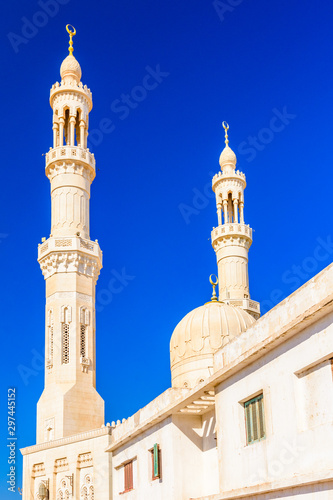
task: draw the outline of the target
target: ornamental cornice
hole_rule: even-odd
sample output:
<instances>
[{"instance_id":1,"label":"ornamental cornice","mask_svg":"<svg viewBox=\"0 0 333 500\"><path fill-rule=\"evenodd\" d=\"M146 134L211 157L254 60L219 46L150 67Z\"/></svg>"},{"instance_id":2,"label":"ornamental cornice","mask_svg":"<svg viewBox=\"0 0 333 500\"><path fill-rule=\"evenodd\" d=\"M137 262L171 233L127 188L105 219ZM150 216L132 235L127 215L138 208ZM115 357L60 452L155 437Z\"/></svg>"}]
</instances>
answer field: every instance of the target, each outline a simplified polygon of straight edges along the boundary
<instances>
[{"instance_id":1,"label":"ornamental cornice","mask_svg":"<svg viewBox=\"0 0 333 500\"><path fill-rule=\"evenodd\" d=\"M25 448L21 448L20 450L23 456L27 455L41 451L66 445L70 445L70 444L107 435L111 435L112 428L108 426L103 426L103 427L89 431L58 439L51 441L49 441L31 446Z\"/></svg>"},{"instance_id":2,"label":"ornamental cornice","mask_svg":"<svg viewBox=\"0 0 333 500\"><path fill-rule=\"evenodd\" d=\"M214 175L213 179L212 180L212 188L214 193L217 186L222 183L228 183L236 182L241 185L244 190L246 186L246 178L244 173L238 170L231 173L233 174L228 173L228 174L221 171Z\"/></svg>"},{"instance_id":3,"label":"ornamental cornice","mask_svg":"<svg viewBox=\"0 0 333 500\"><path fill-rule=\"evenodd\" d=\"M38 259L44 278L47 279L51 276L57 273L67 273L74 272L92 278L97 282L102 265L97 256L92 256L76 251L66 250L68 251L60 251L50 252L45 256L39 259Z\"/></svg>"},{"instance_id":4,"label":"ornamental cornice","mask_svg":"<svg viewBox=\"0 0 333 500\"><path fill-rule=\"evenodd\" d=\"M244 183L237 179L225 179L214 184L214 188L215 192L220 192L218 193L232 189L237 189L241 191L243 191L245 187Z\"/></svg>"},{"instance_id":5,"label":"ornamental cornice","mask_svg":"<svg viewBox=\"0 0 333 500\"><path fill-rule=\"evenodd\" d=\"M214 240L212 240L212 244L213 248L216 252L222 248L224 247L239 246L244 248L248 251L252 243L252 240L242 237L229 236L227 235L228 236L219 237Z\"/></svg>"},{"instance_id":6,"label":"ornamental cornice","mask_svg":"<svg viewBox=\"0 0 333 500\"><path fill-rule=\"evenodd\" d=\"M54 148L50 148L49 152L45 154L45 162L46 164L45 169L47 177L51 180L58 174L67 173L72 173L84 176L92 181L95 177L95 159L93 154L89 152L89 149L86 149L75 146L61 146Z\"/></svg>"},{"instance_id":7,"label":"ornamental cornice","mask_svg":"<svg viewBox=\"0 0 333 500\"><path fill-rule=\"evenodd\" d=\"M82 82L70 84L64 84L63 79L60 83L58 82L52 85L50 92L50 104L53 108L53 102L56 96L63 95L78 95L83 97L87 101L89 108L89 112L92 108L92 94L90 90L87 86L82 84Z\"/></svg>"}]
</instances>

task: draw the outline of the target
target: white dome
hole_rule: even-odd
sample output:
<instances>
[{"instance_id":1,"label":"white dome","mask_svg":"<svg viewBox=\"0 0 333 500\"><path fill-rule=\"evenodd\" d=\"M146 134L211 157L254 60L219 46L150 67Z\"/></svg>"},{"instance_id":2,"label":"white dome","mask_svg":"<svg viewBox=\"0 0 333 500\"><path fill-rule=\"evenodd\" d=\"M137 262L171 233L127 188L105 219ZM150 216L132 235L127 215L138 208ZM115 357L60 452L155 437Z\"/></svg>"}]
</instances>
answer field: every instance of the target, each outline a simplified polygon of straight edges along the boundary
<instances>
[{"instance_id":1,"label":"white dome","mask_svg":"<svg viewBox=\"0 0 333 500\"><path fill-rule=\"evenodd\" d=\"M82 73L80 65L76 59L73 55L68 55L61 64L60 73L62 79L66 84L72 82L73 80L77 83L79 83L82 75Z\"/></svg>"},{"instance_id":2,"label":"white dome","mask_svg":"<svg viewBox=\"0 0 333 500\"><path fill-rule=\"evenodd\" d=\"M213 366L213 356L216 351L226 345L230 340L244 332L256 321L249 313L238 307L221 302L213 301L195 309L186 315L179 323L176 327L171 338L170 347L172 382L172 387L193 387L198 383L206 379L212 374Z\"/></svg>"},{"instance_id":3,"label":"white dome","mask_svg":"<svg viewBox=\"0 0 333 500\"><path fill-rule=\"evenodd\" d=\"M235 154L231 148L227 145L223 150L220 156L219 163L222 169L224 165L231 164L235 167L236 166L237 158Z\"/></svg>"}]
</instances>

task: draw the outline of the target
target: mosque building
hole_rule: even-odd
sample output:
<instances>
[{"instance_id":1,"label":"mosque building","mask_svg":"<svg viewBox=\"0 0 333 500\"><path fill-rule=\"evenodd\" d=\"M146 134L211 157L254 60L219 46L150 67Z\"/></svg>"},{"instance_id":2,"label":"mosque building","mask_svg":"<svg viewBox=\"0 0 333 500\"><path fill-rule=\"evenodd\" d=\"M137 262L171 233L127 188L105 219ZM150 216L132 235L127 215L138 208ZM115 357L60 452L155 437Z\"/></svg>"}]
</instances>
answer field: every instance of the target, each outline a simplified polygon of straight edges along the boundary
<instances>
[{"instance_id":1,"label":"mosque building","mask_svg":"<svg viewBox=\"0 0 333 500\"><path fill-rule=\"evenodd\" d=\"M89 115L92 108L92 93L81 81L81 68L73 53L73 27L67 26L70 37L69 53L60 67L61 81L52 85L49 101L53 111L53 146L46 155L46 173L51 185L51 235L38 246L38 259L46 284L45 337L45 385L37 406L37 444L23 449L23 500L224 500L259 499L333 500L333 263L260 318L260 304L250 297L248 269L248 254L252 241L252 228L245 222L244 207L245 174L236 169L236 155L229 146L228 126L224 121L225 145L220 157L220 171L213 177L212 186L216 198L217 226L212 230L211 239L217 260L218 277L210 276L213 290L211 299L185 316L175 328L170 341L171 387L128 419L105 425L103 400L96 390L95 307L95 288L102 265L102 253L97 240L90 240L89 223L90 186L96 175L94 156L87 147Z\"/></svg>"}]
</instances>

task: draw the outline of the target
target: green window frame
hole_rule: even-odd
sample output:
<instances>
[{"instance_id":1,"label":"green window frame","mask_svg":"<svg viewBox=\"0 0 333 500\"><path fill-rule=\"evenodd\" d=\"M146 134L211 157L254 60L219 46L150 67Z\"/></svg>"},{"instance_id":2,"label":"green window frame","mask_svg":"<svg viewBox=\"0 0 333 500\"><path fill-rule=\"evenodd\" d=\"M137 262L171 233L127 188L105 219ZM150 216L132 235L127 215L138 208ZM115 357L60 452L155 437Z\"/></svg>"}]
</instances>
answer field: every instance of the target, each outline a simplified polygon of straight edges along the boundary
<instances>
[{"instance_id":1,"label":"green window frame","mask_svg":"<svg viewBox=\"0 0 333 500\"><path fill-rule=\"evenodd\" d=\"M245 415L246 431L247 445L263 440L266 437L265 426L264 408L263 393L257 396L244 403Z\"/></svg>"}]
</instances>

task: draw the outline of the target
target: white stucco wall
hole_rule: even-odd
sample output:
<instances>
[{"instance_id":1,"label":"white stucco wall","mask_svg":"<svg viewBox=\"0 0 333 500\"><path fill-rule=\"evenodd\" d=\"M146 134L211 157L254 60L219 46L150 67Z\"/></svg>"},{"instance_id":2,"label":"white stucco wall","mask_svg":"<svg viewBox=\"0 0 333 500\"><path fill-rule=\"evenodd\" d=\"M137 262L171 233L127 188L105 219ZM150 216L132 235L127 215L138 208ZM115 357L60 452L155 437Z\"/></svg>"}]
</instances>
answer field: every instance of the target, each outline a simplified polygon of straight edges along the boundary
<instances>
[{"instance_id":1,"label":"white stucco wall","mask_svg":"<svg viewBox=\"0 0 333 500\"><path fill-rule=\"evenodd\" d=\"M164 420L112 452L113 472L113 489L114 499L175 500L189 499L199 495L216 493L218 489L217 459L216 440L214 439L215 421L214 411L205 416L179 415L173 415ZM161 451L162 473L161 479L152 481L151 475L151 458L149 452L155 443L159 444ZM123 494L123 481L124 471L121 465L134 458L134 490Z\"/></svg>"},{"instance_id":2,"label":"white stucco wall","mask_svg":"<svg viewBox=\"0 0 333 500\"><path fill-rule=\"evenodd\" d=\"M254 485L291 479L298 475L308 476L309 481L313 474L333 469L333 387L331 358L333 358L333 313L330 313L266 354L263 352L261 358L224 381L217 386L216 404L220 478L222 491L226 492ZM248 446L246 440L244 408L242 403L262 391L264 396L266 439ZM333 483L329 494L325 489L319 497L320 484L313 498L333 498ZM280 496L267 496L268 500ZM295 498L296 490L289 496ZM282 498L290 498L284 494Z\"/></svg>"}]
</instances>

